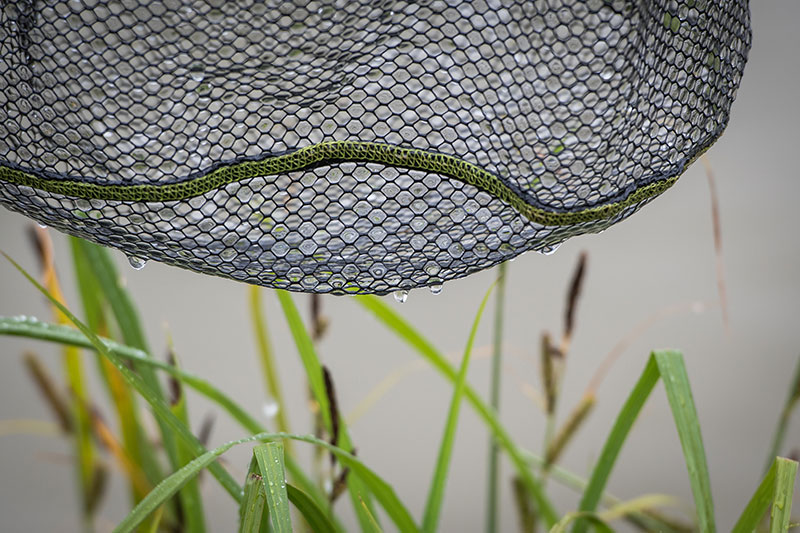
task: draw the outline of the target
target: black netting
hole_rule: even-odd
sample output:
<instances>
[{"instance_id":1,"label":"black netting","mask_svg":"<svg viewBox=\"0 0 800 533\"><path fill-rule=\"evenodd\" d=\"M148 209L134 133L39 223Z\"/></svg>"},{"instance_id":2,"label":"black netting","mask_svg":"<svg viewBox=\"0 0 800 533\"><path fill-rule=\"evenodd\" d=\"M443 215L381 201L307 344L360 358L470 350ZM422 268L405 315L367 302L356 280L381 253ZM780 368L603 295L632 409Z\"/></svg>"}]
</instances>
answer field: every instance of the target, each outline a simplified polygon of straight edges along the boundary
<instances>
[{"instance_id":1,"label":"black netting","mask_svg":"<svg viewBox=\"0 0 800 533\"><path fill-rule=\"evenodd\" d=\"M267 2L208 0L26 1L0 1L0 203L50 226L126 252L135 262L150 259L261 285L312 292L386 292L440 284L531 250L548 251L570 236L603 229L629 215L672 184L680 173L723 132L750 44L748 0L585 0L440 2L366 1Z\"/></svg>"}]
</instances>

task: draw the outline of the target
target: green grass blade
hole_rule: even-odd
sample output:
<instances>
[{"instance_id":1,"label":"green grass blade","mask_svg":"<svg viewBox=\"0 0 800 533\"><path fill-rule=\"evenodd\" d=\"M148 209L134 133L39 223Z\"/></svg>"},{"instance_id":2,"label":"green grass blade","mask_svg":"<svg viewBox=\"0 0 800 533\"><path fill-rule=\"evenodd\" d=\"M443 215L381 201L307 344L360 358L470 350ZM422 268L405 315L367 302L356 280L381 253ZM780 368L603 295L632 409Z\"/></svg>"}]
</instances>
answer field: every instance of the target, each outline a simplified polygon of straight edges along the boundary
<instances>
[{"instance_id":1,"label":"green grass blade","mask_svg":"<svg viewBox=\"0 0 800 533\"><path fill-rule=\"evenodd\" d=\"M269 339L269 333L263 311L261 298L262 288L257 286L248 287L250 298L250 308L261 364L264 374L264 379L268 393L278 405L276 420L278 430L282 432L289 432L289 426L287 416L287 405L283 397L276 365ZM292 454L290 449L287 445L287 453Z\"/></svg>"},{"instance_id":2,"label":"green grass blade","mask_svg":"<svg viewBox=\"0 0 800 533\"><path fill-rule=\"evenodd\" d=\"M370 527L363 531L366 533L381 533L382 531L381 527L377 520L366 505L362 499L361 504L365 512L369 516L370 520Z\"/></svg>"},{"instance_id":3,"label":"green grass blade","mask_svg":"<svg viewBox=\"0 0 800 533\"><path fill-rule=\"evenodd\" d=\"M797 462L783 457L777 457L775 461L776 470L775 475L775 498L772 504L772 510L769 527L770 533L784 533L789 530L789 522L792 512L792 497L794 494L794 481L797 476Z\"/></svg>"},{"instance_id":4,"label":"green grass blade","mask_svg":"<svg viewBox=\"0 0 800 533\"><path fill-rule=\"evenodd\" d=\"M163 480L120 522L114 530L115 533L127 533L133 531L152 513L172 497L188 481L196 476L200 471L214 463L216 459L237 443L229 442L213 450L200 455Z\"/></svg>"},{"instance_id":5,"label":"green grass blade","mask_svg":"<svg viewBox=\"0 0 800 533\"><path fill-rule=\"evenodd\" d=\"M579 512L595 511L613 466L633 424L659 378L663 381L681 443L697 508L699 527L703 532L715 532L714 514L706 458L695 407L682 355L675 351L658 351L652 353L642 374L617 418L596 465L579 505ZM579 533L585 531L586 522L580 519L573 530Z\"/></svg>"},{"instance_id":6,"label":"green grass blade","mask_svg":"<svg viewBox=\"0 0 800 533\"><path fill-rule=\"evenodd\" d=\"M507 263L501 263L498 268L496 294L492 360L490 390L490 405L494 412L499 415L501 380L501 369L504 307L507 267ZM493 435L490 435L489 446L489 455L487 473L487 500L486 529L487 533L493 533L497 532L498 518L497 513L499 494L499 446Z\"/></svg>"},{"instance_id":7,"label":"green grass blade","mask_svg":"<svg viewBox=\"0 0 800 533\"><path fill-rule=\"evenodd\" d=\"M436 530L443 499L454 443L461 403L463 395L474 341L482 315L494 285L494 283L488 290L481 303L471 328L454 389L435 469L425 508L422 530L427 533L434 533Z\"/></svg>"},{"instance_id":8,"label":"green grass blade","mask_svg":"<svg viewBox=\"0 0 800 533\"><path fill-rule=\"evenodd\" d=\"M493 410L487 406L473 388L466 384L464 391L466 398L490 430L498 443L507 453L526 489L536 502L537 508L548 527L552 527L558 520L556 511L544 492L540 484L533 476L522 453L500 422ZM452 365L423 337L401 317L378 298L373 296L359 296L354 299L371 313L381 322L421 355L427 361L450 381L455 382L457 374Z\"/></svg>"},{"instance_id":9,"label":"green grass blade","mask_svg":"<svg viewBox=\"0 0 800 533\"><path fill-rule=\"evenodd\" d=\"M732 533L751 533L756 532L770 504L774 500L776 483L778 458L776 458L765 476L748 503L732 530Z\"/></svg>"},{"instance_id":10,"label":"green grass blade","mask_svg":"<svg viewBox=\"0 0 800 533\"><path fill-rule=\"evenodd\" d=\"M146 338L134 304L128 292L121 284L119 274L107 249L80 239L76 241L85 256L99 286L107 299L119 328L125 344L141 349L146 353L150 353L147 344Z\"/></svg>"},{"instance_id":11,"label":"green grass blade","mask_svg":"<svg viewBox=\"0 0 800 533\"><path fill-rule=\"evenodd\" d=\"M173 437L171 430L190 446L194 454L199 456L207 451L189 430L170 410L163 400L147 384L142 377L126 366L124 360L109 350L92 331L59 302L19 265L8 256L3 254L14 266L18 270L70 320L86 337L98 352L108 359L121 373L125 379L150 405L157 419L167 427L166 433ZM208 468L212 474L238 503L241 499L241 488L225 470L219 464L213 464ZM148 369L152 372L152 368L144 367Z\"/></svg>"},{"instance_id":12,"label":"green grass blade","mask_svg":"<svg viewBox=\"0 0 800 533\"><path fill-rule=\"evenodd\" d=\"M314 533L335 533L343 530L335 525L321 508L317 506L313 499L304 492L290 484L287 484L287 492L289 500L302 515L306 522Z\"/></svg>"},{"instance_id":13,"label":"green grass blade","mask_svg":"<svg viewBox=\"0 0 800 533\"><path fill-rule=\"evenodd\" d=\"M251 460L244 487L244 491L243 500L239 508L240 514L240 518L239 533L260 533L263 529L264 533L268 533L269 529L268 523L264 514L264 508L266 501L266 496L264 484L259 469L258 462L254 455Z\"/></svg>"},{"instance_id":14,"label":"green grass blade","mask_svg":"<svg viewBox=\"0 0 800 533\"><path fill-rule=\"evenodd\" d=\"M151 354L136 309L128 292L121 284L119 275L108 250L83 240L78 243L85 255L97 281L110 306L125 344L141 349L147 354ZM173 434L166 425L165 421L157 417L156 421L159 427L161 439L172 469L176 469L180 466L175 439ZM144 366L136 369L145 383L156 397L163 402L165 398L163 390L152 368Z\"/></svg>"},{"instance_id":15,"label":"green grass blade","mask_svg":"<svg viewBox=\"0 0 800 533\"><path fill-rule=\"evenodd\" d=\"M219 405L247 430L254 433L266 434L257 421L248 414L229 398L207 381L167 364L145 356L141 350L119 344L107 339L102 339L103 344L118 357L126 359L134 359L144 364L163 370ZM0 317L0 335L8 335L21 336L46 341L56 342L97 349L94 345L78 331L68 327L51 324L32 318ZM375 482L376 476L368 472L368 480L374 485L370 488L381 493L381 503L392 507L391 516L395 516L397 522L406 526L414 523L408 512L394 495L390 486L379 480ZM302 469L287 456L286 460L287 468L293 477L303 481L302 493L318 510L326 508L327 500L312 481L304 475ZM329 522L335 531L345 531L332 516ZM289 486L289 496L292 500L292 487ZM362 476L366 474L356 466ZM324 517L322 510L316 513ZM306 442L318 443L314 439ZM316 522L308 521L312 525ZM291 464L295 465L292 471Z\"/></svg>"},{"instance_id":16,"label":"green grass blade","mask_svg":"<svg viewBox=\"0 0 800 533\"><path fill-rule=\"evenodd\" d=\"M192 479L187 482L178 494L182 509L183 529L186 533L204 533L205 527L203 505L197 480ZM181 386L179 389L177 402L170 406L173 413L187 428L191 429L186 402L186 397ZM176 443L178 460L181 465L185 465L195 457L190 446L181 441Z\"/></svg>"},{"instance_id":17,"label":"green grass blade","mask_svg":"<svg viewBox=\"0 0 800 533\"><path fill-rule=\"evenodd\" d=\"M775 497L773 503L771 514L770 533L784 533L788 531L790 522L794 485L798 467L798 462L779 457L776 460Z\"/></svg>"},{"instance_id":18,"label":"green grass blade","mask_svg":"<svg viewBox=\"0 0 800 533\"><path fill-rule=\"evenodd\" d=\"M123 445L134 463L140 466L150 482L155 483L163 477L156 459L156 450L147 437L139 420L139 415L135 396L116 371L104 358L96 358L99 373L106 387L115 409L121 432ZM88 327L95 332L107 331L107 324L103 304L105 300L101 289L93 273L85 252L86 241L73 237L69 237L76 279ZM130 488L134 503L139 501L145 494L138 489L136 483L131 480ZM91 347L89 342L85 347Z\"/></svg>"},{"instance_id":19,"label":"green grass blade","mask_svg":"<svg viewBox=\"0 0 800 533\"><path fill-rule=\"evenodd\" d=\"M357 474L368 484L370 489L394 523L399 531L413 533L419 531L410 514L389 485L357 458L348 452L327 442L312 436L277 433L262 433L235 441L229 442L215 449L200 455L182 468L166 478L157 486L139 503L114 531L118 533L133 531L135 527L173 495L186 481L199 474L200 471L215 464L216 459L234 446L259 441L272 441L284 439L290 439L322 447L335 454L340 462Z\"/></svg>"},{"instance_id":20,"label":"green grass blade","mask_svg":"<svg viewBox=\"0 0 800 533\"><path fill-rule=\"evenodd\" d=\"M260 423L226 395L209 382L161 361L151 358L138 349L119 344L107 339L101 339L105 346L117 356L144 365L162 370L189 386L222 408L250 434L263 433L267 431ZM94 345L81 333L73 328L46 323L33 318L7 317L0 317L0 335L13 335L95 349ZM327 499L312 480L305 475L302 468L288 455L286 461L287 470L303 491L310 496L318 507L327 508Z\"/></svg>"},{"instance_id":21,"label":"green grass blade","mask_svg":"<svg viewBox=\"0 0 800 533\"><path fill-rule=\"evenodd\" d=\"M313 343L305 328L299 313L289 293L278 289L277 294L306 373L308 381L315 398L319 405L320 411L326 431L331 435L331 424L330 407L324 383L322 368L314 349Z\"/></svg>"},{"instance_id":22,"label":"green grass blade","mask_svg":"<svg viewBox=\"0 0 800 533\"><path fill-rule=\"evenodd\" d=\"M780 457L776 457L733 528L731 533L752 533L757 532L767 510L772 502L770 532L788 532L795 479L798 466L797 462Z\"/></svg>"},{"instance_id":23,"label":"green grass blade","mask_svg":"<svg viewBox=\"0 0 800 533\"><path fill-rule=\"evenodd\" d=\"M716 529L710 479L700 426L683 357L679 351L655 351L654 355L673 415L681 444L695 501L699 527L701 531L713 533Z\"/></svg>"},{"instance_id":24,"label":"green grass blade","mask_svg":"<svg viewBox=\"0 0 800 533\"><path fill-rule=\"evenodd\" d=\"M84 310L85 322L89 328L96 332L106 328L106 320L103 305L103 298L102 291L93 274L89 261L84 252L84 240L70 236L69 238L78 290Z\"/></svg>"},{"instance_id":25,"label":"green grass blade","mask_svg":"<svg viewBox=\"0 0 800 533\"><path fill-rule=\"evenodd\" d=\"M62 350L64 370L67 385L72 392L69 402L73 429L75 458L81 493L84 519L87 523L91 523L95 503L92 495L94 491L95 471L97 467L96 452L91 432L91 423L88 408L90 402L89 395L83 368L82 355L77 348L70 346L64 346Z\"/></svg>"},{"instance_id":26,"label":"green grass blade","mask_svg":"<svg viewBox=\"0 0 800 533\"><path fill-rule=\"evenodd\" d=\"M791 418L792 412L800 399L800 359L798 359L797 365L791 382L789 392L778 421L772 441L765 468L766 472L772 465L775 458L780 455L787 428Z\"/></svg>"},{"instance_id":27,"label":"green grass blade","mask_svg":"<svg viewBox=\"0 0 800 533\"><path fill-rule=\"evenodd\" d=\"M343 449L316 438L306 436L282 435L283 437L314 444L334 453L341 464L350 469L351 475L355 474L362 481L369 491L382 506L399 531L413 533L419 530L409 512L396 495L392 487L371 470L353 455Z\"/></svg>"},{"instance_id":28,"label":"green grass blade","mask_svg":"<svg viewBox=\"0 0 800 533\"><path fill-rule=\"evenodd\" d=\"M333 435L330 404L324 382L322 367L314 348L313 342L306 329L290 294L286 291L278 290L277 294L305 370L314 397L318 403L324 427L329 435ZM370 517L363 511L362 500L373 516L375 512L369 491L356 474L348 476L347 487L353 507L362 529L367 529L370 525ZM339 420L339 440L336 444L345 449L352 449L352 444L347 427L344 420Z\"/></svg>"},{"instance_id":29,"label":"green grass blade","mask_svg":"<svg viewBox=\"0 0 800 533\"><path fill-rule=\"evenodd\" d=\"M644 370L618 415L599 457L593 471L578 507L579 512L595 512L610 474L627 436L632 426L659 378L658 366L654 357L650 357ZM573 530L577 533L582 533L586 528L586 522L578 519Z\"/></svg>"},{"instance_id":30,"label":"green grass blade","mask_svg":"<svg viewBox=\"0 0 800 533\"><path fill-rule=\"evenodd\" d=\"M279 442L270 442L255 447L253 453L257 460L265 489L266 499L270 522L274 533L291 533L292 529L290 509L286 486L286 479L284 467L283 443Z\"/></svg>"}]
</instances>

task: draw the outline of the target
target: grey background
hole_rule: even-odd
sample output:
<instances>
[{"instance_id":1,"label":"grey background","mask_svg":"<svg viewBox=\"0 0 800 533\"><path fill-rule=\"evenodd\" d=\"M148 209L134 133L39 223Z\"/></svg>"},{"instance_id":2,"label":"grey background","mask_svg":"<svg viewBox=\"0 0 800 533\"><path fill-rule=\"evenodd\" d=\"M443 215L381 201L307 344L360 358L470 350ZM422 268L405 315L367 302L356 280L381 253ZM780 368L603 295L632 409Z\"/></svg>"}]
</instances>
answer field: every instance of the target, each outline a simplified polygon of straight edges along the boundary
<instances>
[{"instance_id":1,"label":"grey background","mask_svg":"<svg viewBox=\"0 0 800 533\"><path fill-rule=\"evenodd\" d=\"M797 100L800 3L788 0L753 4L754 45L728 130L707 155L718 181L731 328L726 332L718 305L708 185L700 162L694 165L672 189L630 219L601 234L571 239L552 257L528 253L509 266L502 421L524 448L539 452L545 423L539 407L522 392L526 384L538 389L538 344L542 330L560 331L564 293L578 252L588 250L590 263L564 383L561 416L578 400L596 368L615 344L645 319L675 305L685 309L662 319L631 342L598 390L598 406L563 458L563 465L586 476L615 416L642 369L650 348L675 347L684 351L703 429L720 531L729 529L758 483L771 436L800 348L800 255L794 214L800 189L796 165L800 111ZM407 368L412 370L350 428L361 458L394 486L415 516L421 516L451 392L449 384L348 298L324 297L323 304L332 328L318 351L334 375L342 409L348 414L387 375ZM258 416L266 398L249 321L246 286L151 263L141 272L128 268L122 255L114 252L142 313L150 341L160 356L170 333L185 368L209 379ZM79 525L69 442L55 435L0 434L0 531L78 531ZM623 499L654 492L675 494L685 503L692 502L689 484L663 388L658 387L634 426L608 488ZM404 305L387 300L455 361L460 356L474 313L495 273L485 272L446 285L440 296L414 290ZM462 412L441 524L442 531L478 531L483 529L487 442L486 430L469 407ZM20 364L23 350L35 350L59 376L58 350L49 345L3 337L0 341L0 420L51 419ZM264 293L293 431L310 432L301 368L273 294ZM0 314L49 316L43 301L9 264L0 260ZM35 269L35 258L25 238L26 219L3 209L0 213L0 247L27 268ZM232 531L236 515L232 502L207 475L203 485L210 531ZM488 390L491 307L477 339L478 346L468 379L483 393ZM108 531L126 512L127 490L118 472L100 512L97 530ZM55 234L57 257L69 302L77 309L66 238ZM503 463L502 531L514 531L516 524L508 482L512 468ZM244 435L241 430L220 413L216 418L211 446ZM575 508L577 495L553 482L549 483L561 512ZM243 479L249 450L241 448L227 455L233 475ZM201 398L190 397L190 413L196 425L213 407ZM794 420L784 453L800 445L800 421ZM100 384L93 376L90 387L112 419ZM700 314L687 311L692 301L713 304ZM354 522L345 498L338 506L350 524ZM295 296L295 301L306 312L308 297ZM94 375L94 364L88 355L85 367Z\"/></svg>"}]
</instances>

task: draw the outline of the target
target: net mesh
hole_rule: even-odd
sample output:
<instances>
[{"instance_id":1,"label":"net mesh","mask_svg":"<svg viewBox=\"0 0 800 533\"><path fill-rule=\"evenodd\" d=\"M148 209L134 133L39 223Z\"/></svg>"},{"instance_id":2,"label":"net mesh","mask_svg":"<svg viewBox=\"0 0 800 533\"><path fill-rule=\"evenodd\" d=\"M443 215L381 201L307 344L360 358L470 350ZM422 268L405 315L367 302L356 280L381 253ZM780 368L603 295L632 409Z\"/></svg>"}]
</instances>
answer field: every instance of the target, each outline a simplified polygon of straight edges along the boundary
<instances>
[{"instance_id":1,"label":"net mesh","mask_svg":"<svg viewBox=\"0 0 800 533\"><path fill-rule=\"evenodd\" d=\"M439 1L278 1L168 0L0 1L0 203L55 228L121 250L138 262L149 259L269 287L320 293L379 293L438 285L532 250L548 252L570 236L599 231L627 217L668 187L723 132L750 46L748 0L568 0L443 2Z\"/></svg>"}]
</instances>

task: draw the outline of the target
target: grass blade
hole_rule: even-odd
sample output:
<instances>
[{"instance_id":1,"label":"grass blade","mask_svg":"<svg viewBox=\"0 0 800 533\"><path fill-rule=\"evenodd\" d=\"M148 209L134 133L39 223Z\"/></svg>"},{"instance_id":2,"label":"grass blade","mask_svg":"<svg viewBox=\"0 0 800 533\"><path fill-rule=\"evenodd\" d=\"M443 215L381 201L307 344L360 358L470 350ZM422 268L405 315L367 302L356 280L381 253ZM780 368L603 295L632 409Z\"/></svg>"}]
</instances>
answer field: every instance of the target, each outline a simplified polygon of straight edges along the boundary
<instances>
[{"instance_id":1,"label":"grass blade","mask_svg":"<svg viewBox=\"0 0 800 533\"><path fill-rule=\"evenodd\" d=\"M117 356L139 364L162 370L195 390L216 404L224 410L249 433L254 434L267 432L265 428L230 398L206 380L148 356L138 349L119 344L111 340L101 339L102 343ZM39 340L68 344L96 350L95 346L81 333L72 328L41 322L32 318L0 317L0 335L22 336ZM294 480L306 494L310 496L318 507L323 508L327 507L327 499L314 483L306 476L301 468L290 456L286 456L287 469Z\"/></svg>"},{"instance_id":2,"label":"grass blade","mask_svg":"<svg viewBox=\"0 0 800 533\"><path fill-rule=\"evenodd\" d=\"M770 468L774 462L775 457L779 456L782 448L786 430L790 421L792 412L800 399L800 360L799 358L797 364L790 386L789 393L781 412L780 416L773 438L770 451L767 460L765 470L766 471Z\"/></svg>"},{"instance_id":3,"label":"grass blade","mask_svg":"<svg viewBox=\"0 0 800 533\"><path fill-rule=\"evenodd\" d=\"M507 263L501 263L498 268L496 284L496 297L490 389L490 405L494 412L499 415L501 380L501 370L503 327L503 317L507 267ZM497 513L499 493L499 446L494 436L490 434L489 445L489 455L487 473L487 498L486 529L487 533L495 533L497 529L498 518Z\"/></svg>"},{"instance_id":4,"label":"grass blade","mask_svg":"<svg viewBox=\"0 0 800 533\"><path fill-rule=\"evenodd\" d=\"M783 532L788 531L795 478L798 466L797 462L780 457L776 457L733 528L731 533L752 533L758 530L766 512L772 502L771 524L770 532Z\"/></svg>"},{"instance_id":5,"label":"grass blade","mask_svg":"<svg viewBox=\"0 0 800 533\"><path fill-rule=\"evenodd\" d=\"M243 500L240 506L240 520L239 533L268 533L269 529L268 523L264 514L264 508L266 501L265 487L259 469L258 462L254 455L251 460L244 487L244 493Z\"/></svg>"},{"instance_id":6,"label":"grass blade","mask_svg":"<svg viewBox=\"0 0 800 533\"><path fill-rule=\"evenodd\" d=\"M675 422L683 452L695 501L699 528L705 532L712 532L716 530L710 480L700 426L682 354L676 351L657 351L652 354L658 366Z\"/></svg>"},{"instance_id":7,"label":"grass blade","mask_svg":"<svg viewBox=\"0 0 800 533\"><path fill-rule=\"evenodd\" d=\"M329 402L325 388L322 367L316 354L311 339L306 330L299 313L289 293L278 289L277 294L305 370L310 387L319 406L325 429L332 435L332 427Z\"/></svg>"},{"instance_id":8,"label":"grass blade","mask_svg":"<svg viewBox=\"0 0 800 533\"><path fill-rule=\"evenodd\" d=\"M233 447L237 443L227 443L217 448L200 455L160 482L117 526L114 530L115 533L127 533L135 530L146 518L174 495L188 481L198 475L200 471L214 463L218 457Z\"/></svg>"},{"instance_id":9,"label":"grass blade","mask_svg":"<svg viewBox=\"0 0 800 533\"><path fill-rule=\"evenodd\" d=\"M289 426L287 416L287 405L284 401L276 365L269 339L269 333L263 313L263 307L261 299L261 287L250 285L249 289L251 315L262 368L264 372L264 378L268 393L278 405L278 411L276 415L277 429L282 432L289 432ZM292 453L287 445L287 453Z\"/></svg>"},{"instance_id":10,"label":"grass blade","mask_svg":"<svg viewBox=\"0 0 800 533\"><path fill-rule=\"evenodd\" d=\"M370 520L370 528L363 531L366 533L381 533L382 531L381 527L377 520L366 505L362 499L361 504L365 513L369 516Z\"/></svg>"},{"instance_id":11,"label":"grass blade","mask_svg":"<svg viewBox=\"0 0 800 533\"><path fill-rule=\"evenodd\" d=\"M182 468L166 478L147 495L115 529L115 533L130 532L148 516L179 490L181 485L196 475L206 467L210 468L215 463L216 459L234 446L260 441L272 441L286 439L309 443L323 448L335 454L340 462L355 472L368 484L370 489L394 523L399 531L415 533L419 531L409 512L397 497L392 487L354 456L348 452L327 442L312 436L277 433L262 433L235 441L229 442L213 450L203 453Z\"/></svg>"},{"instance_id":12,"label":"grass blade","mask_svg":"<svg viewBox=\"0 0 800 533\"><path fill-rule=\"evenodd\" d=\"M150 482L155 483L161 479L162 474L156 459L156 450L147 437L139 420L139 414L135 395L126 384L123 378L110 362L101 357L96 358L99 373L107 389L115 409L125 450L132 460L131 465L142 470ZM87 257L84 252L85 241L74 237L70 237L75 275L88 327L93 331L99 333L108 331L104 308L105 300L101 289L92 271ZM138 502L148 491L142 492L141 485L130 478L130 488L134 503Z\"/></svg>"},{"instance_id":13,"label":"grass blade","mask_svg":"<svg viewBox=\"0 0 800 533\"><path fill-rule=\"evenodd\" d=\"M659 377L659 371L655 358L650 357L645 368L621 410L614 424L598 459L578 507L579 512L594 512L599 502L612 469L628 434L633 424L657 382ZM582 533L586 528L586 521L578 520L575 525L574 533Z\"/></svg>"},{"instance_id":14,"label":"grass blade","mask_svg":"<svg viewBox=\"0 0 800 533\"><path fill-rule=\"evenodd\" d=\"M312 531L316 533L334 533L342 529L338 528L307 494L290 484L287 484L287 492L289 500L300 512Z\"/></svg>"},{"instance_id":15,"label":"grass blade","mask_svg":"<svg viewBox=\"0 0 800 533\"><path fill-rule=\"evenodd\" d=\"M151 354L136 309L128 292L121 284L119 275L108 250L83 240L78 240L77 244L82 250L98 284L110 306L125 344L141 349L147 354ZM175 437L163 419L156 417L156 421L159 427L161 439L172 469L176 469L180 466ZM156 397L163 402L165 398L164 392L152 368L145 366L136 369L145 383Z\"/></svg>"},{"instance_id":16,"label":"grass blade","mask_svg":"<svg viewBox=\"0 0 800 533\"><path fill-rule=\"evenodd\" d=\"M193 479L187 482L179 492L179 498L181 505L181 526L186 533L203 533L205 529L203 506L197 481ZM179 381L175 380L175 386L177 397L170 399L172 412L187 428L191 429L185 395ZM185 465L194 458L191 447L183 442L177 442L177 457L180 464ZM175 357L170 358L175 361Z\"/></svg>"},{"instance_id":17,"label":"grass blade","mask_svg":"<svg viewBox=\"0 0 800 533\"><path fill-rule=\"evenodd\" d=\"M777 463L780 458L776 458L765 476L748 503L732 530L732 533L752 533L756 531L764 516L770 504L774 500L777 472Z\"/></svg>"},{"instance_id":18,"label":"grass blade","mask_svg":"<svg viewBox=\"0 0 800 533\"><path fill-rule=\"evenodd\" d=\"M84 240L76 239L76 246L80 247L94 276L98 285L107 299L119 328L125 344L141 349L146 353L150 353L147 344L146 338L133 302L129 294L121 284L119 274L107 249Z\"/></svg>"},{"instance_id":19,"label":"grass blade","mask_svg":"<svg viewBox=\"0 0 800 533\"><path fill-rule=\"evenodd\" d=\"M481 303L471 328L459 371L456 381L438 457L425 508L422 530L427 533L432 533L436 531L451 459L461 402L463 395L474 341L483 312L494 285L494 283L488 290Z\"/></svg>"},{"instance_id":20,"label":"grass blade","mask_svg":"<svg viewBox=\"0 0 800 533\"><path fill-rule=\"evenodd\" d=\"M166 432L172 437L171 429L186 443L191 447L193 453L198 456L205 453L205 449L192 433L180 421L170 410L161 397L157 395L141 376L126 366L124 360L109 350L92 331L59 302L20 266L3 252L4 257L44 295L81 331L92 344L96 350L114 364L121 373L129 385L133 387L150 405L157 419L166 426ZM238 503L242 497L240 487L230 475L218 464L212 464L209 468L212 474ZM144 367L152 373L152 368Z\"/></svg>"},{"instance_id":21,"label":"grass blade","mask_svg":"<svg viewBox=\"0 0 800 533\"><path fill-rule=\"evenodd\" d=\"M490 429L497 442L508 454L525 488L535 500L537 508L548 527L552 527L558 520L555 509L542 489L540 484L533 476L520 449L516 445L500 422L494 411L489 408L469 384L465 384L464 394L468 401ZM416 351L451 382L456 381L456 369L423 337L401 317L378 298L373 296L356 296L355 300Z\"/></svg>"},{"instance_id":22,"label":"grass blade","mask_svg":"<svg viewBox=\"0 0 800 533\"><path fill-rule=\"evenodd\" d=\"M334 435L330 406L321 363L318 358L312 341L303 323L299 313L289 293L280 289L277 294L305 370L314 397L318 403L324 427L329 435ZM374 518L375 513L369 491L363 484L357 473L348 477L347 487L355 513L363 530L368 529L371 521L369 515L363 511L362 500ZM344 449L352 449L352 444L345 421L340 419L338 431L339 438L336 444Z\"/></svg>"},{"instance_id":23,"label":"grass blade","mask_svg":"<svg viewBox=\"0 0 800 533\"><path fill-rule=\"evenodd\" d=\"M776 458L776 468L775 493L771 514L770 533L784 533L788 531L791 515L792 502L795 479L798 467L798 463L794 461L780 457Z\"/></svg>"},{"instance_id":24,"label":"grass blade","mask_svg":"<svg viewBox=\"0 0 800 533\"><path fill-rule=\"evenodd\" d=\"M75 346L62 346L62 360L65 380L71 392L68 400L69 406L69 414L74 440L75 465L82 502L82 511L85 528L91 528L92 517L96 500L93 496L95 489L93 485L96 478L96 451L92 440L90 416L87 409L89 403L89 394L84 373L81 352ZM58 302L65 303L59 280L55 269L53 245L46 229L32 228L32 238L37 249L42 271L43 284ZM60 324L69 324L68 318L51 302L50 308L55 321Z\"/></svg>"},{"instance_id":25,"label":"grass blade","mask_svg":"<svg viewBox=\"0 0 800 533\"><path fill-rule=\"evenodd\" d=\"M699 526L702 531L711 533L715 531L714 513L707 464L695 407L682 355L676 351L657 351L652 353L642 374L617 418L599 458L579 505L579 512L594 512L619 453L632 426L659 378L663 381L682 447L696 504ZM585 531L586 522L578 519L574 531L578 533Z\"/></svg>"},{"instance_id":26,"label":"grass blade","mask_svg":"<svg viewBox=\"0 0 800 533\"><path fill-rule=\"evenodd\" d=\"M270 442L255 447L253 453L257 460L265 490L270 522L274 533L292 533L292 528L284 465L283 443L279 442Z\"/></svg>"}]
</instances>

